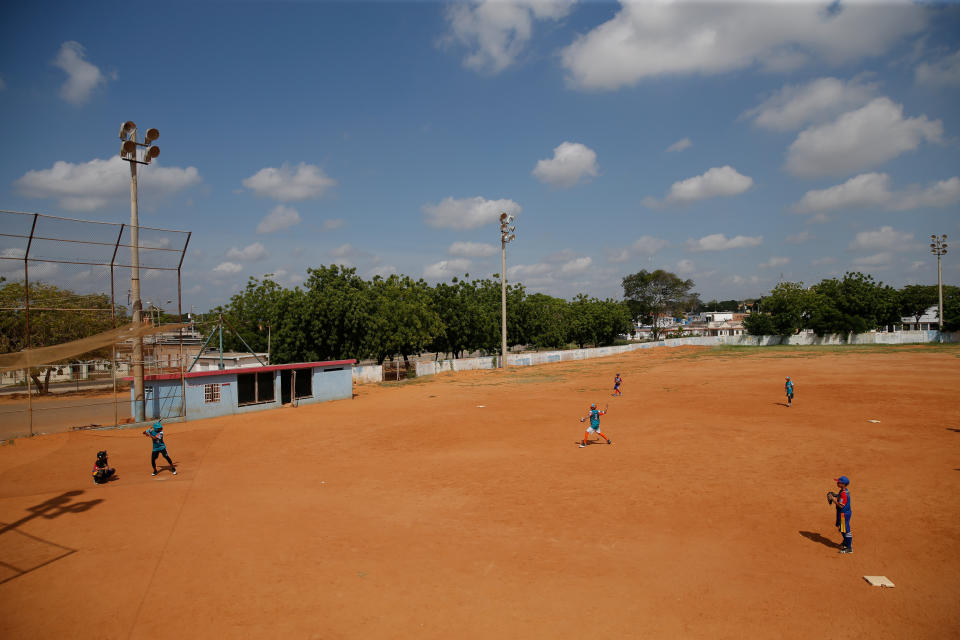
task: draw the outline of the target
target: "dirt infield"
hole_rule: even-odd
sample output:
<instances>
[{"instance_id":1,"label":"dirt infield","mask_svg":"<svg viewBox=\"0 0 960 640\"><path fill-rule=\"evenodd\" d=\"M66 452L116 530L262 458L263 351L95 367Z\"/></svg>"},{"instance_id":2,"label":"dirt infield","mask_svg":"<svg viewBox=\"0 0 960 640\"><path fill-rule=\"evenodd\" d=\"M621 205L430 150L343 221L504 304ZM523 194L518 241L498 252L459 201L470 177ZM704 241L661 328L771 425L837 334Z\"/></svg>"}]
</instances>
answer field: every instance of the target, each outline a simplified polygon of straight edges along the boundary
<instances>
[{"instance_id":1,"label":"dirt infield","mask_svg":"<svg viewBox=\"0 0 960 640\"><path fill-rule=\"evenodd\" d=\"M135 430L74 432L17 441L0 449L0 635L5 638L584 638L946 638L960 630L960 410L957 405L960 349L928 347L880 348L654 349L609 358L518 369L445 374L401 383L358 387L356 399L167 426L167 443L181 473L150 477L149 441ZM838 555L833 509L824 499L839 474L851 477L854 555ZM589 402L611 405L601 425L615 443L576 448ZM106 448L121 479L95 487L87 475L98 449ZM794 407L783 406L783 376L796 380ZM886 575L897 588L870 587L863 575ZM609 397L615 372L624 375L623 398Z\"/></svg>"}]
</instances>

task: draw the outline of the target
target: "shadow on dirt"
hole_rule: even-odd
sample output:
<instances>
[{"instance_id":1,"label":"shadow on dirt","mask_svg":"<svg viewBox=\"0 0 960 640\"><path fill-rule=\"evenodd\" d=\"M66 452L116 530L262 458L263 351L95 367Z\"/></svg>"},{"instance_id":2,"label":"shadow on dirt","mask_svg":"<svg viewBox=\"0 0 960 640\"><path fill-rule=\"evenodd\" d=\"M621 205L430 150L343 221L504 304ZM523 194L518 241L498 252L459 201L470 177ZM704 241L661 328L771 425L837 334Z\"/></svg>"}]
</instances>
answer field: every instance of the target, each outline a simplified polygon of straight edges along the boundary
<instances>
[{"instance_id":1,"label":"shadow on dirt","mask_svg":"<svg viewBox=\"0 0 960 640\"><path fill-rule=\"evenodd\" d=\"M65 492L36 505L26 508L30 514L12 523L0 523L0 585L55 562L78 551L17 529L35 518L54 519L69 513L82 513L101 503L103 499L72 502L72 498L83 494L82 489Z\"/></svg>"},{"instance_id":2,"label":"shadow on dirt","mask_svg":"<svg viewBox=\"0 0 960 640\"><path fill-rule=\"evenodd\" d=\"M807 531L799 531L800 535L812 541L834 549L840 548L840 544L824 537L819 533Z\"/></svg>"}]
</instances>

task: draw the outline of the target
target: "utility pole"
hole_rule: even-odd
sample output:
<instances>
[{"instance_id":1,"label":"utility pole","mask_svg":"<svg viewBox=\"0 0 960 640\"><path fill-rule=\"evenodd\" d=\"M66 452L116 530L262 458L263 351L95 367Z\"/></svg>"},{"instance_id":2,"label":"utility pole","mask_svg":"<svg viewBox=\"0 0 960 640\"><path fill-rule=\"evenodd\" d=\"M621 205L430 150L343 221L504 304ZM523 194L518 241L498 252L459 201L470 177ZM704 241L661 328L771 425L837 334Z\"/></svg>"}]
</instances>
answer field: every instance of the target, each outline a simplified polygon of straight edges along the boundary
<instances>
[{"instance_id":1,"label":"utility pole","mask_svg":"<svg viewBox=\"0 0 960 640\"><path fill-rule=\"evenodd\" d=\"M501 352L501 360L500 367L505 369L507 348L507 326L506 303L506 279L505 274L506 270L505 253L506 244L515 239L515 226L510 226L514 219L514 217L502 211L499 218L500 225L502 256L501 281L501 298L502 306L501 331L502 335Z\"/></svg>"},{"instance_id":2,"label":"utility pole","mask_svg":"<svg viewBox=\"0 0 960 640\"><path fill-rule=\"evenodd\" d=\"M140 295L139 255L138 190L137 177L137 164L147 165L159 155L159 148L153 145L153 141L159 138L159 130L152 128L147 130L143 143L137 142L137 129L135 123L128 121L121 126L119 137L122 141L120 154L123 159L129 162L131 179L130 193L131 197L131 275L132 321L138 328L142 320L142 303ZM134 339L133 354L133 378L134 386L135 422L145 422L143 339L140 335ZM138 160L138 147L145 147L142 154L143 160Z\"/></svg>"},{"instance_id":3,"label":"utility pole","mask_svg":"<svg viewBox=\"0 0 960 640\"><path fill-rule=\"evenodd\" d=\"M942 280L941 257L947 253L947 234L940 235L942 236L931 235L931 244L930 242L931 253L937 256L938 278L938 295L939 299L938 306L938 316L939 340L942 344L943 320L943 301Z\"/></svg>"}]
</instances>

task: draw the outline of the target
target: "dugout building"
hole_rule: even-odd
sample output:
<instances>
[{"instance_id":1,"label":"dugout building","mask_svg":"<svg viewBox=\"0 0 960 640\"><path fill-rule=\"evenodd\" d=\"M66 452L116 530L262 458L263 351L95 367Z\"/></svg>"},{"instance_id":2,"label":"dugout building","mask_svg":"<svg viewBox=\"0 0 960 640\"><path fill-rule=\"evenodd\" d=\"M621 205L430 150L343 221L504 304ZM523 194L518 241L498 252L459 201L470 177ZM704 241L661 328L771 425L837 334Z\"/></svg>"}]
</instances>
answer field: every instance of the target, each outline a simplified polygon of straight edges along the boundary
<instances>
[{"instance_id":1,"label":"dugout building","mask_svg":"<svg viewBox=\"0 0 960 640\"><path fill-rule=\"evenodd\" d=\"M184 416L186 420L206 418L276 408L292 403L305 404L352 398L353 388L352 369L357 360L352 360L300 363L190 372L181 377L179 373L144 376L145 417L149 420ZM135 415L134 391L131 387L131 412Z\"/></svg>"}]
</instances>

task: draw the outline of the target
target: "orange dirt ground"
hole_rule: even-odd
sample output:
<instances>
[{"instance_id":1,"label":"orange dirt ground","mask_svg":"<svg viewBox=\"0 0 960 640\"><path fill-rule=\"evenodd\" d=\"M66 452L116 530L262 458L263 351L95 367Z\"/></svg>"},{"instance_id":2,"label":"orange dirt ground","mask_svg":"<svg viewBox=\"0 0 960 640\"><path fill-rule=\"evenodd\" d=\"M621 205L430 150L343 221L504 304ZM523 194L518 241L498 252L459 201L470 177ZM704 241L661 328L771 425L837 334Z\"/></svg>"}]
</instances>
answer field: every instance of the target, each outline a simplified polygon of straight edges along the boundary
<instances>
[{"instance_id":1,"label":"orange dirt ground","mask_svg":"<svg viewBox=\"0 0 960 640\"><path fill-rule=\"evenodd\" d=\"M960 630L960 411L957 404L960 348L890 348L726 350L656 348L604 359L514 369L447 374L391 385L360 386L354 399L167 426L167 443L181 474L150 477L149 442L137 429L79 432L17 440L0 452L0 638L664 638L947 638ZM851 476L854 555L837 554L833 509L824 499L839 474ZM601 426L615 443L576 448L583 426L577 421L592 400L611 407ZM87 475L97 450L106 448L121 479L96 487ZM782 405L785 374L797 381L794 407ZM897 588L870 587L863 575L886 575ZM624 376L624 397L609 397L617 371Z\"/></svg>"}]
</instances>

